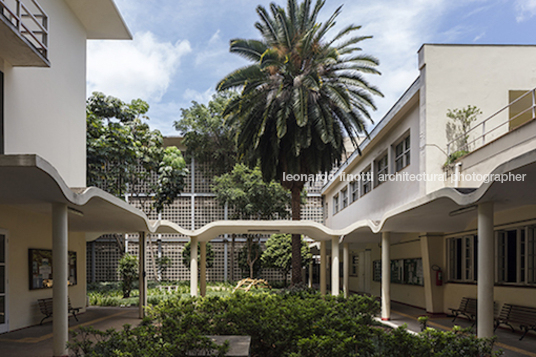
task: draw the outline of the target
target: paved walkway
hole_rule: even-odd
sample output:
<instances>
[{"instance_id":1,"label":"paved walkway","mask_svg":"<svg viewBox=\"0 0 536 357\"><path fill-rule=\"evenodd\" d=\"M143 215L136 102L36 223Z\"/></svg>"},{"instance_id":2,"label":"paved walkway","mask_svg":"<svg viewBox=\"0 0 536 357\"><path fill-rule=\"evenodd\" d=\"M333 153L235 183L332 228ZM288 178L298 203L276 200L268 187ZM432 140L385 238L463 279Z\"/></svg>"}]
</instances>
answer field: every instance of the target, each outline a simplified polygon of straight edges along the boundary
<instances>
[{"instance_id":1,"label":"paved walkway","mask_svg":"<svg viewBox=\"0 0 536 357\"><path fill-rule=\"evenodd\" d=\"M498 339L496 345L496 349L503 349L505 357L536 357L536 335L530 333L520 342L521 332L514 333L509 329L498 328L496 332ZM409 330L416 332L420 332L420 326L417 318L420 316L427 316L425 310L407 306L402 304L391 302L391 321L389 322L393 327L397 327L406 324ZM439 316L431 316L428 322L428 326L438 329L445 330L450 330L455 324L464 328L471 327L472 323L465 319L461 318L456 319L455 323L452 322L453 317Z\"/></svg>"},{"instance_id":2,"label":"paved walkway","mask_svg":"<svg viewBox=\"0 0 536 357\"><path fill-rule=\"evenodd\" d=\"M40 326L34 326L16 331L0 335L0 355L3 357L48 357L52 356L52 320L48 319ZM75 329L81 326L92 326L103 331L109 328L121 329L124 324L137 325L142 321L138 317L138 308L93 307L89 307L86 312L78 316L79 323L72 317L69 318L69 325L70 329Z\"/></svg>"}]
</instances>

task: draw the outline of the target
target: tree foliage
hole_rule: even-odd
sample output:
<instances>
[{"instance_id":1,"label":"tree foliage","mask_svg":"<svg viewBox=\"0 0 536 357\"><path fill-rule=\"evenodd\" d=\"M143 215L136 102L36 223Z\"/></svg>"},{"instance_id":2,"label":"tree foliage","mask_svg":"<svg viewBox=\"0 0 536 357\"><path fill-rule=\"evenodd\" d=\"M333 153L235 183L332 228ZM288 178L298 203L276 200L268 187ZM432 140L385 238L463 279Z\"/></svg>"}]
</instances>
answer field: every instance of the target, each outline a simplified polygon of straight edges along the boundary
<instances>
[{"instance_id":1,"label":"tree foliage","mask_svg":"<svg viewBox=\"0 0 536 357\"><path fill-rule=\"evenodd\" d=\"M289 209L290 195L289 191L282 187L282 185L275 181L267 182L263 180L261 171L258 167L251 169L242 164L236 164L231 172L219 176L214 178L214 183L212 190L216 195L216 200L224 207L226 203L230 209L232 219L239 219L243 220L254 219L268 220L275 219L287 219L290 215ZM302 203L304 203L305 195L302 199Z\"/></svg>"},{"instance_id":2,"label":"tree foliage","mask_svg":"<svg viewBox=\"0 0 536 357\"><path fill-rule=\"evenodd\" d=\"M238 265L244 275L250 278L258 278L262 271L262 263L261 259L259 259L262 255L262 248L260 244L260 236L256 237L252 235L248 235L246 242L243 248L239 251L238 258Z\"/></svg>"},{"instance_id":3,"label":"tree foliage","mask_svg":"<svg viewBox=\"0 0 536 357\"><path fill-rule=\"evenodd\" d=\"M286 282L288 274L292 268L292 244L291 246L292 239L290 234L274 234L266 241L266 248L261 257L262 261L265 266L279 270ZM305 241L302 238L301 245L301 261L302 267L308 266L312 258L309 248Z\"/></svg>"},{"instance_id":4,"label":"tree foliage","mask_svg":"<svg viewBox=\"0 0 536 357\"><path fill-rule=\"evenodd\" d=\"M237 96L232 92L223 92L214 95L207 105L192 101L191 107L186 109L181 109L181 119L174 122L174 126L183 136L183 142L188 149L188 151L199 163L209 163L215 175L219 175L229 172L237 162L237 158L236 145L234 139L234 131L232 127L224 123L224 119L222 115L225 107L231 98Z\"/></svg>"},{"instance_id":5,"label":"tree foliage","mask_svg":"<svg viewBox=\"0 0 536 357\"><path fill-rule=\"evenodd\" d=\"M300 203L300 193L304 186L304 181L284 181L284 174L313 174L330 171L334 166L339 164L345 151L343 140L347 135L357 148L356 136L365 131L366 121L372 121L368 111L375 108L372 95L381 95L378 89L368 83L362 74L379 74L376 68L378 60L371 56L359 53L361 49L358 44L371 36L354 35L360 26L351 25L344 28L336 35L327 40L328 33L335 25L337 16L341 13L341 6L323 23L318 22L318 16L326 0L319 0L313 5L311 0L305 0L299 4L296 0L287 0L287 10L273 3L268 10L261 6L256 7L260 20L255 25L261 35L261 40L231 39L230 51L248 59L252 64L236 70L220 81L217 86L218 91L236 89L242 91L240 95L230 101L224 113L230 125L237 128L238 155L251 167L259 165L266 182L277 179L292 192L292 219L301 220ZM300 265L300 235L294 235L294 266L293 283L301 282Z\"/></svg>"},{"instance_id":6,"label":"tree foliage","mask_svg":"<svg viewBox=\"0 0 536 357\"><path fill-rule=\"evenodd\" d=\"M448 109L446 116L451 120L446 125L446 133L448 142L454 141L451 152L463 151L466 153L470 151L470 146L468 142L469 136L468 132L470 131L471 124L477 120L478 116L482 114L482 112L477 106L468 105L467 107L463 108Z\"/></svg>"},{"instance_id":7,"label":"tree foliage","mask_svg":"<svg viewBox=\"0 0 536 357\"><path fill-rule=\"evenodd\" d=\"M123 198L127 192L136 198L144 212L148 213L154 209L159 212L166 205L171 204L184 188L184 181L188 173L185 162L180 151L175 147L164 148L162 134L157 130L151 130L146 122L149 118L145 115L150 107L144 100L137 99L128 104L117 98L95 92L87 101L86 113L87 117L87 184L99 187L119 197Z\"/></svg>"},{"instance_id":8,"label":"tree foliage","mask_svg":"<svg viewBox=\"0 0 536 357\"><path fill-rule=\"evenodd\" d=\"M123 298L127 298L130 297L134 281L138 278L138 261L136 257L126 253L122 257L119 261L118 267L118 271L120 275L121 279L121 285L123 293Z\"/></svg>"},{"instance_id":9,"label":"tree foliage","mask_svg":"<svg viewBox=\"0 0 536 357\"><path fill-rule=\"evenodd\" d=\"M190 269L191 252L191 242L188 242L185 246L182 252L182 260L183 264L186 268ZM206 243L206 268L212 268L214 264L214 252L210 243ZM201 251L200 243L198 243L197 253L198 257L198 263L200 260L200 249Z\"/></svg>"}]
</instances>

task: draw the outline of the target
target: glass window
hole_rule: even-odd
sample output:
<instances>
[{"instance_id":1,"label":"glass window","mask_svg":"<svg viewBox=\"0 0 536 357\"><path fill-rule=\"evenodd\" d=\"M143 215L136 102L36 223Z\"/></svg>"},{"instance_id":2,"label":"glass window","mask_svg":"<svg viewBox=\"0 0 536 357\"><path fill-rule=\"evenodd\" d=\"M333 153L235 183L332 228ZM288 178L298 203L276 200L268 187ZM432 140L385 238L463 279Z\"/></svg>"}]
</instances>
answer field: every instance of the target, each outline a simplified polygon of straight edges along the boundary
<instances>
[{"instance_id":1,"label":"glass window","mask_svg":"<svg viewBox=\"0 0 536 357\"><path fill-rule=\"evenodd\" d=\"M348 206L348 190L346 186L345 188L341 190L342 210Z\"/></svg>"},{"instance_id":2,"label":"glass window","mask_svg":"<svg viewBox=\"0 0 536 357\"><path fill-rule=\"evenodd\" d=\"M350 201L351 203L356 201L358 199L359 195L359 181L354 181L350 183L350 190L351 198L350 196L351 201Z\"/></svg>"},{"instance_id":3,"label":"glass window","mask_svg":"<svg viewBox=\"0 0 536 357\"><path fill-rule=\"evenodd\" d=\"M448 243L449 280L453 281L458 281L471 282L476 281L477 273L477 237L473 235L459 238L452 238L447 241Z\"/></svg>"},{"instance_id":4,"label":"glass window","mask_svg":"<svg viewBox=\"0 0 536 357\"><path fill-rule=\"evenodd\" d=\"M377 186L386 181L386 177L388 173L388 157L386 153L385 155L378 159L375 164L376 166L376 173L375 171L376 178L375 182L376 186Z\"/></svg>"},{"instance_id":5,"label":"glass window","mask_svg":"<svg viewBox=\"0 0 536 357\"><path fill-rule=\"evenodd\" d=\"M333 197L333 214L336 214L339 210L339 196L338 194Z\"/></svg>"},{"instance_id":6,"label":"glass window","mask_svg":"<svg viewBox=\"0 0 536 357\"><path fill-rule=\"evenodd\" d=\"M498 276L498 282L503 283L532 284L536 283L535 268L535 258L534 227L521 227L519 228L499 231L497 235L498 260L497 264Z\"/></svg>"},{"instance_id":7,"label":"glass window","mask_svg":"<svg viewBox=\"0 0 536 357\"><path fill-rule=\"evenodd\" d=\"M397 172L401 170L410 164L410 137L409 135L395 146L395 168Z\"/></svg>"},{"instance_id":8,"label":"glass window","mask_svg":"<svg viewBox=\"0 0 536 357\"><path fill-rule=\"evenodd\" d=\"M370 166L368 168L361 172L361 183L362 181L361 190L361 196L365 195L366 194L371 191L372 187L371 183L372 179L372 175Z\"/></svg>"}]
</instances>

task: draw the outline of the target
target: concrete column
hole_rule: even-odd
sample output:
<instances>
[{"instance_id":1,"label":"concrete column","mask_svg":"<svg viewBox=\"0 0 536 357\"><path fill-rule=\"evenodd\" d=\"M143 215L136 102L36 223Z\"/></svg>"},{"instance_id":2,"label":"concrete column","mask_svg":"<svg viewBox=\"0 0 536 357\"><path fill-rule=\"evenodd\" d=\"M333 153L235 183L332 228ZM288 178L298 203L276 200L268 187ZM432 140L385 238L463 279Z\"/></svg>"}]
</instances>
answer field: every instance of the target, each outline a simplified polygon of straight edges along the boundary
<instances>
[{"instance_id":1,"label":"concrete column","mask_svg":"<svg viewBox=\"0 0 536 357\"><path fill-rule=\"evenodd\" d=\"M391 271L390 260L390 232L382 232L382 244L381 251L382 257L381 261L382 267L382 278L381 301L381 318L385 321L390 320L390 275Z\"/></svg>"},{"instance_id":2,"label":"concrete column","mask_svg":"<svg viewBox=\"0 0 536 357\"><path fill-rule=\"evenodd\" d=\"M439 268L443 269L443 263L444 245L443 235L438 233L421 233L420 238L423 267L424 291L426 311L430 313L439 313L443 312L443 286L436 286L436 273L435 269Z\"/></svg>"},{"instance_id":3,"label":"concrete column","mask_svg":"<svg viewBox=\"0 0 536 357\"><path fill-rule=\"evenodd\" d=\"M492 337L494 333L494 322L493 318L494 314L494 273L495 269L494 264L494 211L492 202L486 202L478 205L478 268L477 291L478 300L477 309L477 334L479 338L485 338Z\"/></svg>"},{"instance_id":4,"label":"concrete column","mask_svg":"<svg viewBox=\"0 0 536 357\"><path fill-rule=\"evenodd\" d=\"M313 261L311 258L311 261L309 265L308 283L308 287L311 288L312 288L313 284Z\"/></svg>"},{"instance_id":5,"label":"concrete column","mask_svg":"<svg viewBox=\"0 0 536 357\"><path fill-rule=\"evenodd\" d=\"M68 214L67 205L54 203L52 206L52 228L53 274L53 350L53 356L68 356L66 345L68 339Z\"/></svg>"},{"instance_id":6,"label":"concrete column","mask_svg":"<svg viewBox=\"0 0 536 357\"><path fill-rule=\"evenodd\" d=\"M346 299L349 295L349 264L350 266L349 258L350 260L349 253L349 243L344 243L343 246L343 286L344 296Z\"/></svg>"},{"instance_id":7,"label":"concrete column","mask_svg":"<svg viewBox=\"0 0 536 357\"><path fill-rule=\"evenodd\" d=\"M321 295L326 295L326 277L327 269L326 258L327 260L326 251L326 241L321 241L320 244L320 291Z\"/></svg>"},{"instance_id":8,"label":"concrete column","mask_svg":"<svg viewBox=\"0 0 536 357\"><path fill-rule=\"evenodd\" d=\"M206 242L200 242L200 295L204 297L205 295L206 297Z\"/></svg>"},{"instance_id":9,"label":"concrete column","mask_svg":"<svg viewBox=\"0 0 536 357\"><path fill-rule=\"evenodd\" d=\"M198 241L197 237L191 237L191 249L190 270L191 276L190 280L190 284L191 296L198 296L198 267L197 256L198 252L197 251Z\"/></svg>"},{"instance_id":10,"label":"concrete column","mask_svg":"<svg viewBox=\"0 0 536 357\"><path fill-rule=\"evenodd\" d=\"M339 237L333 237L332 240L332 283L331 285L332 295L335 296L339 295L339 260L340 262L339 255Z\"/></svg>"},{"instance_id":11,"label":"concrete column","mask_svg":"<svg viewBox=\"0 0 536 357\"><path fill-rule=\"evenodd\" d=\"M146 236L145 232L139 232L139 259L138 257L139 265L139 318L141 319L145 317L145 309L147 306L147 286L146 263L146 253L147 243Z\"/></svg>"}]
</instances>

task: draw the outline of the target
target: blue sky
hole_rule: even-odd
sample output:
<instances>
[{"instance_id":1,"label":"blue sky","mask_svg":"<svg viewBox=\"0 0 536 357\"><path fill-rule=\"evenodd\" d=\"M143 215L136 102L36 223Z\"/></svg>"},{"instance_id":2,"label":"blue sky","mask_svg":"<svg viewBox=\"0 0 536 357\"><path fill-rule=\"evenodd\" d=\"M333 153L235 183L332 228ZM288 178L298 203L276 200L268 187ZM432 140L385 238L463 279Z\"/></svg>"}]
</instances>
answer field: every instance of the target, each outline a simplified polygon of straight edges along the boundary
<instances>
[{"instance_id":1,"label":"blue sky","mask_svg":"<svg viewBox=\"0 0 536 357\"><path fill-rule=\"evenodd\" d=\"M134 36L134 41L90 41L88 45L88 93L100 91L127 101L136 98L145 99L150 105L150 125L166 135L179 135L172 126L174 121L180 118L180 108L188 108L193 100L206 103L214 92L216 83L227 74L246 63L243 59L228 52L229 41L234 38L260 38L253 25L257 20L255 9L258 5L268 6L272 2L285 6L286 1L246 0L116 0L117 5ZM504 44L536 44L536 0L327 0L320 19L326 19L339 5L344 5L336 27L342 27L349 24L362 25L361 35L373 35L372 39L362 42L363 52L379 58L382 76L369 76L370 82L378 86L385 96L376 100L378 110L372 114L377 123L417 76L417 51L423 43Z\"/></svg>"}]
</instances>

